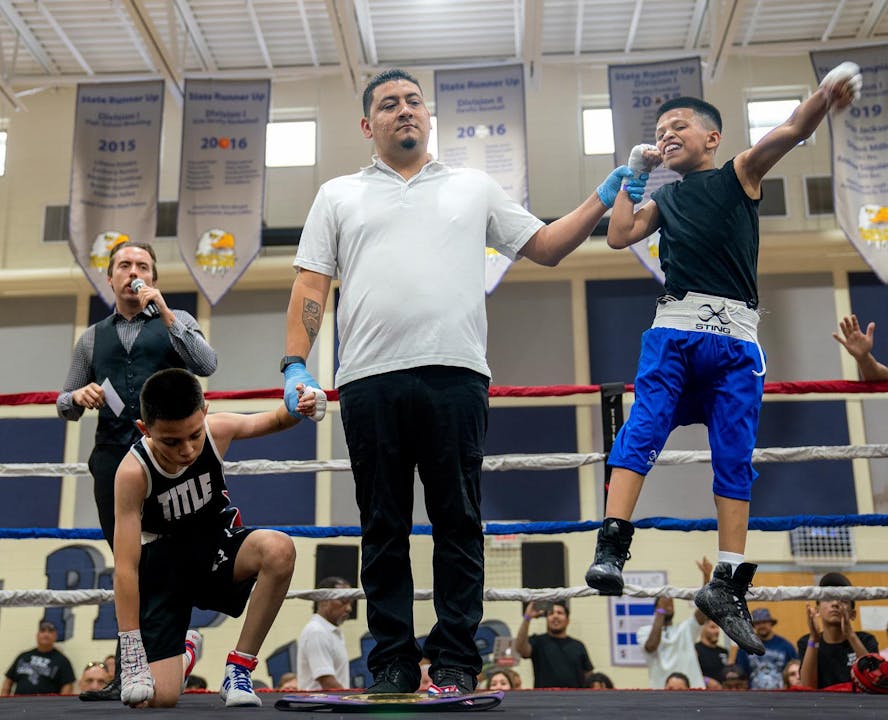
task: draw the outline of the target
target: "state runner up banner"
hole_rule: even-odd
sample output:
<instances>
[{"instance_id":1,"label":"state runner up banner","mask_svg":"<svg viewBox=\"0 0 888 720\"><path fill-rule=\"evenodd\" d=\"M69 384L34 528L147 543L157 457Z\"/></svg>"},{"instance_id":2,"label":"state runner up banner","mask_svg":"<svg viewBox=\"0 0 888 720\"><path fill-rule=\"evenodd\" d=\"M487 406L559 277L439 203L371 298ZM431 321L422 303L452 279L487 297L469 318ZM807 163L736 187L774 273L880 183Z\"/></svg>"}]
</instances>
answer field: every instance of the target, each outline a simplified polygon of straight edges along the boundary
<instances>
[{"instance_id":1,"label":"state runner up banner","mask_svg":"<svg viewBox=\"0 0 888 720\"><path fill-rule=\"evenodd\" d=\"M610 100L614 132L615 162L617 166L627 164L631 148L638 144L655 144L655 132L658 108L666 101L677 97L688 96L703 99L703 94L700 59L696 57L672 61L629 65L608 66ZM665 279L659 263L659 231L630 247L649 272L663 284ZM642 202L647 202L654 191L664 185L681 179L680 175L661 166L651 172Z\"/></svg>"},{"instance_id":2,"label":"state runner up banner","mask_svg":"<svg viewBox=\"0 0 888 720\"><path fill-rule=\"evenodd\" d=\"M212 305L216 304L249 266L260 250L264 194L266 135L270 102L270 81L236 81L186 80L181 157L177 230L180 253L201 291Z\"/></svg>"},{"instance_id":3,"label":"state runner up banner","mask_svg":"<svg viewBox=\"0 0 888 720\"><path fill-rule=\"evenodd\" d=\"M835 211L838 224L850 242L883 283L888 283L888 45L810 53L818 83L834 67L845 61L852 61L860 66L863 82L860 99L847 108L828 115L832 146L832 169Z\"/></svg>"},{"instance_id":4,"label":"state runner up banner","mask_svg":"<svg viewBox=\"0 0 888 720\"><path fill-rule=\"evenodd\" d=\"M495 179L512 199L528 209L529 203L526 132L524 69L522 65L435 71L435 95L439 160L452 167L468 167L485 171ZM489 247L486 256L485 284L488 295L493 291L511 264L509 259Z\"/></svg>"},{"instance_id":5,"label":"state runner up banner","mask_svg":"<svg viewBox=\"0 0 888 720\"><path fill-rule=\"evenodd\" d=\"M73 255L100 297L111 308L116 300L107 281L108 256L114 246L125 241L152 242L156 233L159 167L164 88L162 80L149 82L78 85L77 93L69 206L69 245Z\"/></svg>"}]
</instances>

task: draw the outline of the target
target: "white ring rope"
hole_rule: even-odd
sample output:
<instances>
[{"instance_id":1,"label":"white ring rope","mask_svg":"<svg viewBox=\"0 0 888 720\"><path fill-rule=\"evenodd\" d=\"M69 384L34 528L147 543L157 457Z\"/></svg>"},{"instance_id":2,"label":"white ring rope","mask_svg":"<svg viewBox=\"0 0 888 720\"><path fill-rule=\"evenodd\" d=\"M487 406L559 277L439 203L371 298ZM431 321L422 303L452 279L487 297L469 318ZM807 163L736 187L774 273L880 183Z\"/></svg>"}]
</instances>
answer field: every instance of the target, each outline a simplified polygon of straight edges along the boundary
<instances>
[{"instance_id":1,"label":"white ring rope","mask_svg":"<svg viewBox=\"0 0 888 720\"><path fill-rule=\"evenodd\" d=\"M746 597L753 601L816 600L836 599L862 601L888 599L888 587L835 587L799 586L752 587ZM113 590L0 590L0 607L63 607L87 605L97 605L113 601ZM565 588L545 588L485 589L484 601L518 601L565 600L574 598L599 596L599 592L585 586ZM639 598L673 597L677 599L692 600L699 588L681 588L669 585L643 587L626 584L623 595ZM319 600L336 599L366 599L362 589L342 589L291 590L286 594L287 599ZM433 590L414 590L414 599L421 602L433 599Z\"/></svg>"},{"instance_id":2,"label":"white ring rope","mask_svg":"<svg viewBox=\"0 0 888 720\"><path fill-rule=\"evenodd\" d=\"M866 444L866 445L781 447L756 449L753 453L753 462L798 462L818 460L844 460L888 457L888 444ZM571 469L604 461L608 455L597 453L511 454L488 456L484 458L482 469L486 471ZM323 460L275 461L262 459L224 463L225 472L231 475L257 475L282 473L331 472L350 471L350 462L345 459ZM0 477L36 476L41 477L59 477L63 476L86 477L90 475L86 463L1 463ZM676 465L696 463L710 463L711 451L662 451L656 461L657 465Z\"/></svg>"}]
</instances>

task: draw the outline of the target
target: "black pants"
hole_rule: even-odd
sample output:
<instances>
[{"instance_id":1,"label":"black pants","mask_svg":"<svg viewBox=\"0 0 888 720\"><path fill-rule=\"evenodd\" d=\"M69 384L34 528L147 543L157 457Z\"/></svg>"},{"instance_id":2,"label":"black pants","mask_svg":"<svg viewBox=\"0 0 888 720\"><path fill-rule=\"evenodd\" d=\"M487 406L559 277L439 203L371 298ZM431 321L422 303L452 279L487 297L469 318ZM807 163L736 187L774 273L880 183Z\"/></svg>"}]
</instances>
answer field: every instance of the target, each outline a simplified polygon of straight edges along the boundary
<instances>
[{"instance_id":1,"label":"black pants","mask_svg":"<svg viewBox=\"0 0 888 720\"><path fill-rule=\"evenodd\" d=\"M115 518L114 495L114 481L118 467L132 445L96 444L88 460L88 466L94 480L94 496L101 529L106 540L113 549ZM121 669L120 644L118 639L115 655L115 680L119 681Z\"/></svg>"},{"instance_id":2,"label":"black pants","mask_svg":"<svg viewBox=\"0 0 888 720\"><path fill-rule=\"evenodd\" d=\"M94 497L101 527L104 536L113 550L114 528L114 482L117 469L131 447L131 443L123 445L111 444L96 444L88 460L88 466L94 480Z\"/></svg>"},{"instance_id":3,"label":"black pants","mask_svg":"<svg viewBox=\"0 0 888 720\"><path fill-rule=\"evenodd\" d=\"M481 669L481 657L473 639L482 615L484 562L480 506L480 476L488 414L488 378L465 368L431 366L377 375L352 382L340 387L340 406L355 482L362 529L362 585L367 597L368 626L377 643L368 656L368 666L374 675L394 662L417 676L421 654L414 635L413 612L413 581L409 553L409 538L412 528L414 468L418 469L433 530L434 604L438 620L429 634L422 653L431 661L431 668L456 667L476 675Z\"/></svg>"}]
</instances>

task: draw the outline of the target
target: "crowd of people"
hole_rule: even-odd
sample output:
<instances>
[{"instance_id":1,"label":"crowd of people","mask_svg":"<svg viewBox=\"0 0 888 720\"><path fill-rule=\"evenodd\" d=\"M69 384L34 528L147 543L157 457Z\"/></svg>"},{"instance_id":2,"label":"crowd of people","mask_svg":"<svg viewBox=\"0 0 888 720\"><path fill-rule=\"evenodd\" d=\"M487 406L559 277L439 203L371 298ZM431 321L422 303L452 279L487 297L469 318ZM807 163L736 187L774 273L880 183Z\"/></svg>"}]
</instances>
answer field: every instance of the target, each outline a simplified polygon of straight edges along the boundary
<instances>
[{"instance_id":1,"label":"crowd of people","mask_svg":"<svg viewBox=\"0 0 888 720\"><path fill-rule=\"evenodd\" d=\"M667 294L658 299L655 324L644 336L633 409L608 460L613 472L604 521L586 582L603 594L620 595L634 528L630 519L651 461L679 423L705 422L712 438L731 437L739 447L712 447L720 556L698 563L704 578L692 616L675 625L673 600L657 598L651 623L638 631L654 688L772 688L782 685L797 654L799 683L816 688L847 679L847 658L875 651L873 636L852 631L854 604L823 601L808 613L809 634L794 646L773 632L776 622L764 608L750 615L744 597L757 566L744 560L755 435L765 367L757 336L758 197L762 178L776 162L812 132L829 110L843 110L859 95L860 71L847 63L836 68L790 118L756 144L717 169L714 158L722 136L719 110L696 98L671 99L659 109L656 146L638 146L575 210L547 225L514 201L485 172L447 167L427 154L431 119L418 80L402 70L384 70L364 88L361 131L374 147L373 163L359 172L323 183L309 211L296 256L283 359L284 404L260 414L209 413L197 376L212 374L217 357L190 314L169 308L157 287L156 259L150 244L125 242L111 252L107 280L115 295L115 310L80 337L58 404L59 416L75 422L89 409L100 415L90 462L100 523L113 552L119 645L115 662L89 663L80 681L81 700L120 700L131 706L174 706L184 685L201 686L192 672L202 653L201 634L188 627L192 606L245 617L236 645L227 656L220 694L227 706L261 706L253 677L259 651L289 587L295 561L293 542L280 531L245 527L227 492L222 460L231 442L289 429L304 419L322 420L327 400L305 363L319 332L333 277L339 277L339 363L335 379L361 519L361 579L374 646L368 658L373 693L408 693L428 684L443 692L469 693L480 686L515 689L521 678L507 666L485 671L475 637L482 616L483 558L479 478L489 411L483 266L486 248L551 267L579 247L610 208L609 245L626 248L658 230ZM613 688L610 678L595 670L584 644L568 635L569 605L528 603L515 639L515 653L533 664L534 687ZM326 691L349 687L348 658L340 626L352 613L349 601L322 599L299 638L295 688ZM409 539L412 526L414 469L418 469L433 530L436 621L420 649L413 624ZM2 692L73 692L75 676L69 661L54 647L57 636L53 623L42 621L36 648L19 656L7 672ZM851 315L834 336L856 360L864 380L884 380L888 369L872 357L874 323L864 331ZM649 171L661 163L685 177L639 206ZM702 306L726 316L731 333L687 326ZM706 387L696 399L685 393L695 374L730 379L731 388ZM732 662L717 642L721 631L741 648ZM467 269L437 283L443 265ZM546 633L529 634L531 621L545 617ZM699 258L719 256L724 249L729 261L717 267ZM342 578L327 578L321 587L348 588ZM710 233L714 215L732 221ZM844 577L832 573L823 579L836 585Z\"/></svg>"}]
</instances>

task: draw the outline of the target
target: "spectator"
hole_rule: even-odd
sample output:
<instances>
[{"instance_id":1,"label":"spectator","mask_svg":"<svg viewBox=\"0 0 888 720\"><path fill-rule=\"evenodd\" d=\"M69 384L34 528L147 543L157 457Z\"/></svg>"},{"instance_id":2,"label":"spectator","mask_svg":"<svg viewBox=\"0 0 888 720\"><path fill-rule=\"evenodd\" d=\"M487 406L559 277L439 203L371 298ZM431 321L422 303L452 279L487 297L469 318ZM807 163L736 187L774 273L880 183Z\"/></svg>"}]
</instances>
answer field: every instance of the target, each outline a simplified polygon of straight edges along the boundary
<instances>
[{"instance_id":1,"label":"spectator","mask_svg":"<svg viewBox=\"0 0 888 720\"><path fill-rule=\"evenodd\" d=\"M866 333L862 332L856 315L853 314L849 317L844 317L840 323L841 336L837 333L833 333L833 337L841 344L856 361L861 378L865 381L888 381L888 367L876 360L872 354L874 343L875 322L870 322L867 327Z\"/></svg>"},{"instance_id":2,"label":"spectator","mask_svg":"<svg viewBox=\"0 0 888 720\"><path fill-rule=\"evenodd\" d=\"M109 674L108 669L104 662L91 661L85 667L79 680L79 687L78 692L94 690L99 690L106 686L113 676Z\"/></svg>"},{"instance_id":3,"label":"spectator","mask_svg":"<svg viewBox=\"0 0 888 720\"><path fill-rule=\"evenodd\" d=\"M728 664L728 650L718 644L721 632L719 627L713 620L707 620L701 629L700 641L695 644L698 660L707 688L711 689L706 681L711 679L717 681L724 666Z\"/></svg>"},{"instance_id":4,"label":"spectator","mask_svg":"<svg viewBox=\"0 0 888 720\"><path fill-rule=\"evenodd\" d=\"M749 654L741 648L737 652L736 663L742 667L748 676L750 689L779 689L783 687L782 671L789 660L798 658L798 654L791 642L773 632L777 621L771 615L767 608L756 608L751 615L753 627L765 647L765 654L760 656Z\"/></svg>"},{"instance_id":5,"label":"spectator","mask_svg":"<svg viewBox=\"0 0 888 720\"><path fill-rule=\"evenodd\" d=\"M708 690L722 690L724 689L721 683L718 679L710 677L704 677L705 689ZM721 677L721 670L719 673L719 677Z\"/></svg>"},{"instance_id":6,"label":"spectator","mask_svg":"<svg viewBox=\"0 0 888 720\"><path fill-rule=\"evenodd\" d=\"M726 666L723 670L720 680L724 690L749 690L749 685L748 678L743 668L738 665L734 664Z\"/></svg>"},{"instance_id":7,"label":"spectator","mask_svg":"<svg viewBox=\"0 0 888 720\"><path fill-rule=\"evenodd\" d=\"M666 679L664 689L669 690L690 690L690 680L686 674L679 672L672 672Z\"/></svg>"},{"instance_id":8,"label":"spectator","mask_svg":"<svg viewBox=\"0 0 888 720\"><path fill-rule=\"evenodd\" d=\"M885 648L880 651L881 656L887 660L888 660L888 646L885 647ZM888 626L886 626L886 634L888 634Z\"/></svg>"},{"instance_id":9,"label":"spectator","mask_svg":"<svg viewBox=\"0 0 888 720\"><path fill-rule=\"evenodd\" d=\"M691 687L703 689L705 686L695 647L695 642L701 628L708 618L696 607L692 615L677 626L673 626L674 604L672 598L660 597L655 601L653 623L639 628L636 634L639 645L643 646L649 673L650 687L654 689L661 689L665 687L666 679L671 673L678 672L684 673L689 679ZM705 557L696 563L703 576L703 584L708 583L712 570L712 563Z\"/></svg>"},{"instance_id":10,"label":"spectator","mask_svg":"<svg viewBox=\"0 0 888 720\"><path fill-rule=\"evenodd\" d=\"M293 692L298 691L297 673L287 672L280 677L277 690L281 692Z\"/></svg>"},{"instance_id":11,"label":"spectator","mask_svg":"<svg viewBox=\"0 0 888 720\"><path fill-rule=\"evenodd\" d=\"M808 605L807 610L809 633L798 639L798 651L801 659L800 682L804 687L821 688L850 681L850 667L856 659L870 653L878 653L878 645L875 637L868 633L853 630L852 623L856 616L855 601L821 600L814 606ZM819 582L820 587L851 587L851 581L841 573L831 572L824 575Z\"/></svg>"},{"instance_id":12,"label":"spectator","mask_svg":"<svg viewBox=\"0 0 888 720\"><path fill-rule=\"evenodd\" d=\"M340 627L350 616L352 609L352 600L320 600L316 604L316 611L303 629L298 641L297 670L299 689L310 691L342 689L350 686L349 664L345 641ZM318 588L351 588L350 584L342 577L327 577L320 581Z\"/></svg>"},{"instance_id":13,"label":"spectator","mask_svg":"<svg viewBox=\"0 0 888 720\"><path fill-rule=\"evenodd\" d=\"M792 688L800 685L800 673L801 661L796 658L789 661L784 668L782 674L785 689L786 688Z\"/></svg>"},{"instance_id":14,"label":"spectator","mask_svg":"<svg viewBox=\"0 0 888 720\"><path fill-rule=\"evenodd\" d=\"M113 678L116 672L116 654L110 654L104 658L103 663L105 666L109 675Z\"/></svg>"},{"instance_id":15,"label":"spectator","mask_svg":"<svg viewBox=\"0 0 888 720\"><path fill-rule=\"evenodd\" d=\"M520 676L509 668L495 667L489 671L485 689L492 690L506 690L519 689L521 686Z\"/></svg>"},{"instance_id":16,"label":"spectator","mask_svg":"<svg viewBox=\"0 0 888 720\"><path fill-rule=\"evenodd\" d=\"M198 675L192 674L185 679L185 690L204 690L208 689L208 684L206 679Z\"/></svg>"},{"instance_id":17,"label":"spectator","mask_svg":"<svg viewBox=\"0 0 888 720\"><path fill-rule=\"evenodd\" d=\"M593 672L588 677L588 687L592 689L614 689L614 686L613 682L609 676L600 672Z\"/></svg>"},{"instance_id":18,"label":"spectator","mask_svg":"<svg viewBox=\"0 0 888 720\"><path fill-rule=\"evenodd\" d=\"M528 604L515 643L516 650L523 658L531 658L534 670L534 688L554 687L565 688L586 688L588 676L594 669L583 643L567 635L567 628L569 624L569 609L564 601L554 601L548 609L533 602ZM547 630L546 634L536 634L528 637L529 625L532 618L546 616Z\"/></svg>"},{"instance_id":19,"label":"spectator","mask_svg":"<svg viewBox=\"0 0 888 720\"><path fill-rule=\"evenodd\" d=\"M75 676L70 662L66 656L55 647L58 636L56 626L46 619L40 621L36 637L37 647L19 654L6 672L0 695L22 695L52 693L68 694L72 692Z\"/></svg>"}]
</instances>

